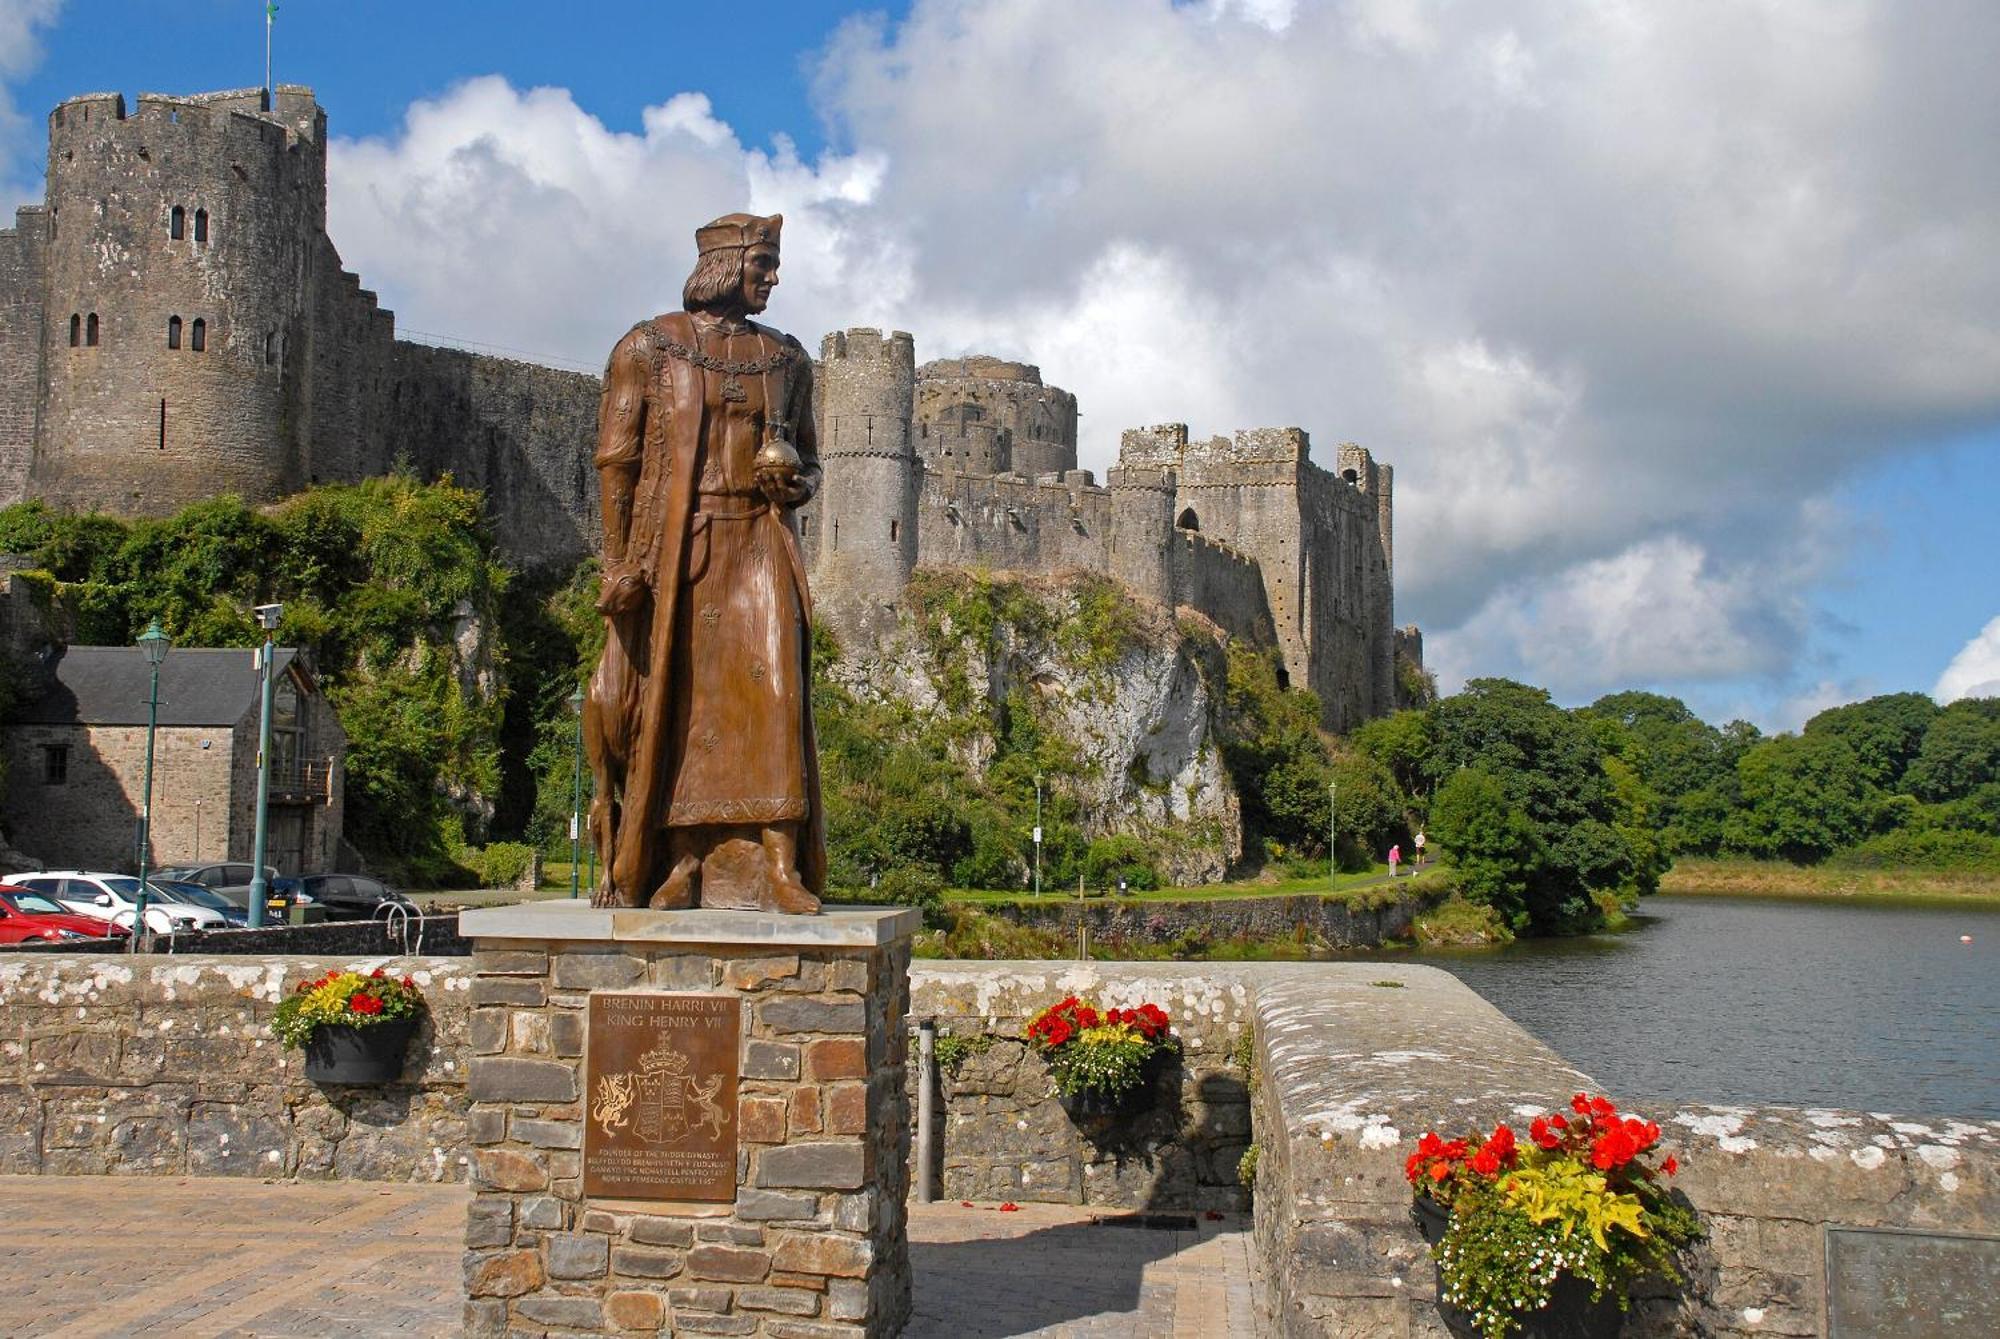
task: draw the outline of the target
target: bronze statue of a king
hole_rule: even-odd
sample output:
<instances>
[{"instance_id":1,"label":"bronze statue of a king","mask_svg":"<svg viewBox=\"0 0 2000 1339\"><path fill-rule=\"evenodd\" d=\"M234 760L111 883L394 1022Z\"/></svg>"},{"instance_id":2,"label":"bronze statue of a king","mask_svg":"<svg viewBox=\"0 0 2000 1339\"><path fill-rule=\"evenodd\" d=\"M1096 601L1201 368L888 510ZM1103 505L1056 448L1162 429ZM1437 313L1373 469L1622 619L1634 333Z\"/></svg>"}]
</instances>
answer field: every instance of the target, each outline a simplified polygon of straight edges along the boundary
<instances>
[{"instance_id":1,"label":"bronze statue of a king","mask_svg":"<svg viewBox=\"0 0 2000 1339\"><path fill-rule=\"evenodd\" d=\"M592 895L594 905L673 909L700 905L810 914L818 910L825 865L823 815L809 693L810 600L792 511L812 496L821 480L812 415L811 362L798 340L748 319L764 310L779 273L781 217L730 214L696 230L698 261L683 290L684 309L638 324L615 345L606 370L595 462L600 475L604 537L600 610L608 622L607 644L586 693L583 729L596 786L589 824L603 873Z\"/></svg>"}]
</instances>

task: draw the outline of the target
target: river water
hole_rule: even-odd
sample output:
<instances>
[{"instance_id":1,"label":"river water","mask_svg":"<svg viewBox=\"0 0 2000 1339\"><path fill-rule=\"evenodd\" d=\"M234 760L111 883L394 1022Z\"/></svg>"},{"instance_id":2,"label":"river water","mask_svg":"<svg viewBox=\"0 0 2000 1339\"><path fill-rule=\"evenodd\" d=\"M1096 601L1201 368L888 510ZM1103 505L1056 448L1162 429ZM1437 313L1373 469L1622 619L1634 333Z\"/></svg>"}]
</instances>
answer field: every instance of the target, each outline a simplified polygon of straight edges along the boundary
<instances>
[{"instance_id":1,"label":"river water","mask_svg":"<svg viewBox=\"0 0 2000 1339\"><path fill-rule=\"evenodd\" d=\"M1621 1098L1838 1107L1885 1113L2000 1118L2000 908L1659 895L1645 900L1637 927L1623 934L1518 943L1504 949L1415 955L1456 975L1569 1061Z\"/></svg>"}]
</instances>

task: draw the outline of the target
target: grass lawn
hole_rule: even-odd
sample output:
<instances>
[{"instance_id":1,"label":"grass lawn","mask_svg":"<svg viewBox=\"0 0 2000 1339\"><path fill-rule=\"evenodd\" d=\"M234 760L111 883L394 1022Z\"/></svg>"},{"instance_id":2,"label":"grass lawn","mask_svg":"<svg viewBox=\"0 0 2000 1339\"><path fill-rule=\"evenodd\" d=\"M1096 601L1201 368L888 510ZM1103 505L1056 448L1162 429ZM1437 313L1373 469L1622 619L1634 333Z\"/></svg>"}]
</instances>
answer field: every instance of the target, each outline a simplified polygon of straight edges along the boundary
<instances>
[{"instance_id":1,"label":"grass lawn","mask_svg":"<svg viewBox=\"0 0 2000 1339\"><path fill-rule=\"evenodd\" d=\"M1682 858L1662 879L1660 892L1681 895L1736 896L1775 896L1817 900L1853 899L1961 903L1969 901L2000 903L2000 873L1906 869L1855 869L1835 865L1801 866L1775 861Z\"/></svg>"}]
</instances>

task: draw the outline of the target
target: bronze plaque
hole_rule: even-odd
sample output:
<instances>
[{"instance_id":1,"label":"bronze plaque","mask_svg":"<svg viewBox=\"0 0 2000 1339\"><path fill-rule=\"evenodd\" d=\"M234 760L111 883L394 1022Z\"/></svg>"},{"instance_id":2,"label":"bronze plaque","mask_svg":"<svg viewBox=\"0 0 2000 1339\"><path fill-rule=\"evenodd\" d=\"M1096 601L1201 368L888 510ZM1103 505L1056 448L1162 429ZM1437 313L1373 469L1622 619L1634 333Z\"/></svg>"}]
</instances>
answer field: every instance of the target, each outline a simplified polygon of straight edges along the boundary
<instances>
[{"instance_id":1,"label":"bronze plaque","mask_svg":"<svg viewBox=\"0 0 2000 1339\"><path fill-rule=\"evenodd\" d=\"M1977 1335L2000 1335L2000 1238L1884 1229L1829 1228L1825 1232L1829 1336L1833 1339L1964 1339Z\"/></svg>"},{"instance_id":2,"label":"bronze plaque","mask_svg":"<svg viewBox=\"0 0 2000 1339\"><path fill-rule=\"evenodd\" d=\"M590 997L585 1061L586 1103L583 1148L584 1193L593 1198L731 1202L736 1196L740 1000L730 995L595 991Z\"/></svg>"}]
</instances>

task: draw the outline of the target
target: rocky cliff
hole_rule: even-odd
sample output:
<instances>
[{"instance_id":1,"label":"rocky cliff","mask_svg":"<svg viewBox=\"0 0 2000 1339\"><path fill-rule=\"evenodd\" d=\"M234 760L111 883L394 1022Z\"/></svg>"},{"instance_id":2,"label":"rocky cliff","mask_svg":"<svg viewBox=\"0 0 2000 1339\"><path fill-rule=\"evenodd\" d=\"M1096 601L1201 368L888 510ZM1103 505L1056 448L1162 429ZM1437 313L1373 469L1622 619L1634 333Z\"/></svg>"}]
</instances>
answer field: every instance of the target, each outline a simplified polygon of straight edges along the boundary
<instances>
[{"instance_id":1,"label":"rocky cliff","mask_svg":"<svg viewBox=\"0 0 2000 1339\"><path fill-rule=\"evenodd\" d=\"M1165 882L1195 884L1220 879L1243 855L1242 809L1216 734L1217 707L1210 686L1220 663L1220 634L1210 625L1135 599L1106 578L1084 574L1018 580L952 570L918 571L895 632L882 647L840 657L826 672L855 701L896 708L974 781L1005 781L1035 770L1045 775L1049 815L1071 815L1085 841L1120 834L1136 837Z\"/></svg>"}]
</instances>

